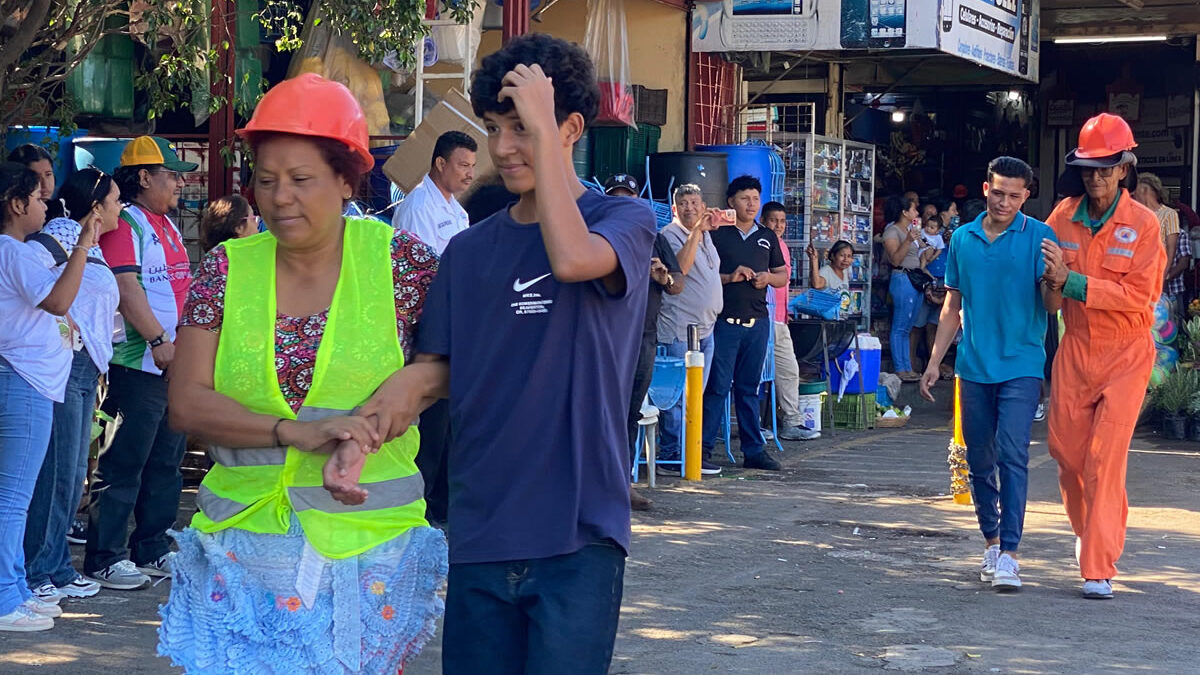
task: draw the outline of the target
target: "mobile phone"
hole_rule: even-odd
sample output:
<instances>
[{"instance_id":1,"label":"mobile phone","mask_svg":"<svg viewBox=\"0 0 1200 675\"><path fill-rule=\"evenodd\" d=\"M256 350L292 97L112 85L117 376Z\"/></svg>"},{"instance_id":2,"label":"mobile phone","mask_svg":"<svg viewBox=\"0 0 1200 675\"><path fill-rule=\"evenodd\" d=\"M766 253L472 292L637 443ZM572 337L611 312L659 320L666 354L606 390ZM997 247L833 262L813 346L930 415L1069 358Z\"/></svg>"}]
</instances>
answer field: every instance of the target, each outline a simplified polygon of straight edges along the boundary
<instances>
[{"instance_id":1,"label":"mobile phone","mask_svg":"<svg viewBox=\"0 0 1200 675\"><path fill-rule=\"evenodd\" d=\"M953 28L954 12L954 0L941 0L941 28L942 32L948 32Z\"/></svg>"},{"instance_id":2,"label":"mobile phone","mask_svg":"<svg viewBox=\"0 0 1200 675\"><path fill-rule=\"evenodd\" d=\"M840 41L842 48L849 49L864 49L868 47L869 26L868 21L868 0L841 0L841 18Z\"/></svg>"},{"instance_id":3,"label":"mobile phone","mask_svg":"<svg viewBox=\"0 0 1200 675\"><path fill-rule=\"evenodd\" d=\"M869 21L870 33L868 43L868 48L895 48L905 46L906 42L905 30L906 26L905 10L906 0L869 0Z\"/></svg>"}]
</instances>

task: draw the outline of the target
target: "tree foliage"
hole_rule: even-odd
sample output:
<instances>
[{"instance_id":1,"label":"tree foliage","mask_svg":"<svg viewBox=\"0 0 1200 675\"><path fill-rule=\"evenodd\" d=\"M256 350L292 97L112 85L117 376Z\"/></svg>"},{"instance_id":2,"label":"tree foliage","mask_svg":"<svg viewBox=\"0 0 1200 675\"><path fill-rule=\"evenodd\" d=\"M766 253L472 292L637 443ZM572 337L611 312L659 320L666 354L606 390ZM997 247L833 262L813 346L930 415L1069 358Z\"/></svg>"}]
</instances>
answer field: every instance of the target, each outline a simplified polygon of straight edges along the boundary
<instances>
[{"instance_id":1,"label":"tree foliage","mask_svg":"<svg viewBox=\"0 0 1200 675\"><path fill-rule=\"evenodd\" d=\"M235 15L226 16L229 30L220 35L211 35L213 0L0 0L0 136L10 125L30 121L73 129L78 106L65 83L107 35L130 35L141 47L140 73L135 86L147 96L147 118L186 106L203 116L226 103L223 97L209 95L211 84L221 78L232 86L235 73L220 72L217 48L228 48L234 40ZM426 0L315 0L321 13L315 20L356 45L362 59L375 64L394 51L401 64L412 63L415 44L429 32L424 23ZM306 18L296 3L285 0L259 0L254 16L270 35L276 35L275 48L283 53L302 47ZM479 0L447 0L447 13L459 22L468 21ZM243 113L257 101L237 101Z\"/></svg>"}]
</instances>

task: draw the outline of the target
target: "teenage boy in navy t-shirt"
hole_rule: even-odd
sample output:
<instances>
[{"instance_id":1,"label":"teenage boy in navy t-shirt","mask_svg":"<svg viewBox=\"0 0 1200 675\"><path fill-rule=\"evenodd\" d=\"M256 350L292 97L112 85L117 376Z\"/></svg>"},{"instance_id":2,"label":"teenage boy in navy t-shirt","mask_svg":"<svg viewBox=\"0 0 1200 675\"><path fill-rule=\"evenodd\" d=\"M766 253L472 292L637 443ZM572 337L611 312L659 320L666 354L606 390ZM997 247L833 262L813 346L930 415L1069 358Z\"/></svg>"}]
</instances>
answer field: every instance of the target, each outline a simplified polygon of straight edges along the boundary
<instances>
[{"instance_id":1,"label":"teenage boy in navy t-shirt","mask_svg":"<svg viewBox=\"0 0 1200 675\"><path fill-rule=\"evenodd\" d=\"M507 189L520 196L515 204L450 239L423 308L414 363L388 381L361 414L378 414L391 436L436 396L449 396L453 440L449 456L449 571L442 671L448 675L489 672L606 673L612 656L622 593L624 562L630 542L629 455L625 424L645 310L655 223L652 211L643 202L587 191L573 173L571 150L597 112L600 94L592 64L582 48L543 34L520 37L485 59L474 76L470 98L488 133L488 148Z\"/></svg>"}]
</instances>

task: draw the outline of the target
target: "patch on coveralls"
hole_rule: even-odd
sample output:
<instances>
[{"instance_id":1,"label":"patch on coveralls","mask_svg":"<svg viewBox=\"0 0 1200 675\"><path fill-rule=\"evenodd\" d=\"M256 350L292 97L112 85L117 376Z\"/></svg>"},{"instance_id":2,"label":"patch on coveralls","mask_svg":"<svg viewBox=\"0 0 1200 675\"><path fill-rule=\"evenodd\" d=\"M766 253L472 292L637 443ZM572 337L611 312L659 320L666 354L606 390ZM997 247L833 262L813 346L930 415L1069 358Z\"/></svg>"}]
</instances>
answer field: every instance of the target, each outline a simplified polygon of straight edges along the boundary
<instances>
[{"instance_id":1,"label":"patch on coveralls","mask_svg":"<svg viewBox=\"0 0 1200 675\"><path fill-rule=\"evenodd\" d=\"M1114 234L1114 238L1119 242L1128 244L1136 241L1138 234L1133 228L1127 227L1119 227Z\"/></svg>"}]
</instances>

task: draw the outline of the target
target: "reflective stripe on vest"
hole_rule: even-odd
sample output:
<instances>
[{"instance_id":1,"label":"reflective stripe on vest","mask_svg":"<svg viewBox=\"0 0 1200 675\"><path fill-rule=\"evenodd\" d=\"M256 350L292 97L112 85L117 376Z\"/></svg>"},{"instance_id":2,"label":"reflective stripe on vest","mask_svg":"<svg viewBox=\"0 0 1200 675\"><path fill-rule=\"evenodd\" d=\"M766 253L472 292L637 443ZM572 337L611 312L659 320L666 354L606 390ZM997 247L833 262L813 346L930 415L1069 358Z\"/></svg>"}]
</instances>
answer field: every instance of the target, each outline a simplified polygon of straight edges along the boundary
<instances>
[{"instance_id":1,"label":"reflective stripe on vest","mask_svg":"<svg viewBox=\"0 0 1200 675\"><path fill-rule=\"evenodd\" d=\"M421 475L416 474L374 483L363 483L362 487L368 491L368 499L362 505L347 505L333 499L332 495L323 487L288 487L288 495L294 509L298 512L314 509L327 513L346 513L404 506L424 498L424 484Z\"/></svg>"},{"instance_id":2,"label":"reflective stripe on vest","mask_svg":"<svg viewBox=\"0 0 1200 675\"><path fill-rule=\"evenodd\" d=\"M405 364L397 329L391 253L393 228L374 220L347 220L343 240L342 265L312 375L312 384L302 407L294 413L280 392L275 364L276 281L276 240L268 232L224 243L229 262L224 314L214 370L214 390L233 398L254 413L309 423L351 413L366 401L386 379ZM332 559L356 555L401 535L412 527L429 525L424 519L423 484L414 462L420 434L412 429L366 458L360 481L370 495L364 504L352 507L340 504L323 488L322 468L330 456L287 448L212 448L216 463L207 476L196 499L200 510L192 524L203 532L216 532L229 526L264 534L285 534L296 517L314 549Z\"/></svg>"}]
</instances>

